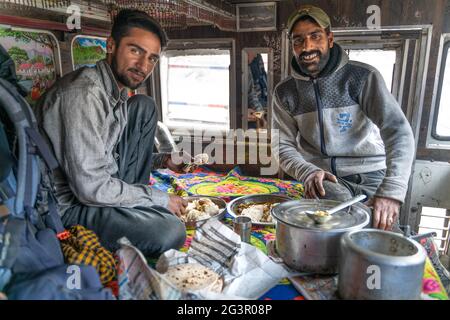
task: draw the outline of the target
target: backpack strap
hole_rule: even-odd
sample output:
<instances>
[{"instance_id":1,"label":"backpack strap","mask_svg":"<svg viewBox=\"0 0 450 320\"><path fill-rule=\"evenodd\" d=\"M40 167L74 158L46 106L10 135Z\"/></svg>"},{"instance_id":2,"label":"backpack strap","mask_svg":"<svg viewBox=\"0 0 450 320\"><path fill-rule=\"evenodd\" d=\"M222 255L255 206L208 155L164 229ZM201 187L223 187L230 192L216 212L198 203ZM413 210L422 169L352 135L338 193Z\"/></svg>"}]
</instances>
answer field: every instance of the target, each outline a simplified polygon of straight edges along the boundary
<instances>
[{"instance_id":1,"label":"backpack strap","mask_svg":"<svg viewBox=\"0 0 450 320\"><path fill-rule=\"evenodd\" d=\"M58 202L55 196L55 190L51 171L55 169L59 166L57 161L50 150L50 149L38 131L32 127L25 128L25 130L29 138L34 144L36 148L35 152L43 159L44 165L41 165L40 169L41 177L40 189L38 192L46 191L46 194L48 209L47 213L44 218L46 226L52 229L56 232L58 239L63 240L69 236L68 231L65 230L58 212L58 208L57 206Z\"/></svg>"},{"instance_id":2,"label":"backpack strap","mask_svg":"<svg viewBox=\"0 0 450 320\"><path fill-rule=\"evenodd\" d=\"M33 185L35 181L40 181L34 179L40 179L33 176L37 173L33 171L33 160L31 155L27 154L25 183L24 204L25 213L33 224L37 224L38 220L36 211L34 209L34 202L35 200L33 196L37 193L33 190L34 185Z\"/></svg>"},{"instance_id":3,"label":"backpack strap","mask_svg":"<svg viewBox=\"0 0 450 320\"><path fill-rule=\"evenodd\" d=\"M36 145L37 149L37 152L44 161L48 169L53 170L57 168L59 166L57 161L50 150L50 149L42 137L35 128L31 127L27 127L29 128L25 128L25 131L32 142Z\"/></svg>"},{"instance_id":4,"label":"backpack strap","mask_svg":"<svg viewBox=\"0 0 450 320\"><path fill-rule=\"evenodd\" d=\"M15 196L15 189L11 184L10 180L10 176L12 172L14 160L11 153L7 136L3 123L2 119L0 119L0 164L1 162L0 171L0 204L4 203L9 199Z\"/></svg>"},{"instance_id":5,"label":"backpack strap","mask_svg":"<svg viewBox=\"0 0 450 320\"><path fill-rule=\"evenodd\" d=\"M70 233L66 230L65 229L63 225L60 217L58 213L57 205L57 201L53 193L54 192L50 192L48 198L48 209L49 209L48 213L45 218L45 224L56 232L56 236L57 236L59 240L63 240L67 239L70 235Z\"/></svg>"}]
</instances>

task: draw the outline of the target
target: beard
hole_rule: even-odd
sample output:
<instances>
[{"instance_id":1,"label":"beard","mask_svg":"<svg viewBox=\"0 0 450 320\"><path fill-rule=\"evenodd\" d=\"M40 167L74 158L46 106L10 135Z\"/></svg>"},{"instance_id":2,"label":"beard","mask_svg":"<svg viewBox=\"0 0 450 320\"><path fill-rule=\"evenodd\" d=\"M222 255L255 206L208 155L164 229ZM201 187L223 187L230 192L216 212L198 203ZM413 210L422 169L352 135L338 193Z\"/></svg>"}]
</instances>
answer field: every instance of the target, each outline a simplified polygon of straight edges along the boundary
<instances>
[{"instance_id":1,"label":"beard","mask_svg":"<svg viewBox=\"0 0 450 320\"><path fill-rule=\"evenodd\" d=\"M112 63L111 68L115 77L116 77L117 81L121 83L125 86L132 90L134 90L138 88L144 83L147 78L143 73L138 70L134 68L130 68L126 71L130 71L140 75L144 78L143 80L139 82L134 80L130 77L128 76L124 73L120 73L118 70L117 58L115 55L112 60Z\"/></svg>"},{"instance_id":2,"label":"beard","mask_svg":"<svg viewBox=\"0 0 450 320\"><path fill-rule=\"evenodd\" d=\"M328 48L328 50L324 53L323 54L319 51L318 50L314 50L309 52L305 52L296 57L297 63L301 71L305 74L309 76L317 76L324 69L328 62L330 58L330 48ZM319 61L317 62L313 62L309 63L304 61L302 57L310 55L312 54L317 54L318 56Z\"/></svg>"}]
</instances>

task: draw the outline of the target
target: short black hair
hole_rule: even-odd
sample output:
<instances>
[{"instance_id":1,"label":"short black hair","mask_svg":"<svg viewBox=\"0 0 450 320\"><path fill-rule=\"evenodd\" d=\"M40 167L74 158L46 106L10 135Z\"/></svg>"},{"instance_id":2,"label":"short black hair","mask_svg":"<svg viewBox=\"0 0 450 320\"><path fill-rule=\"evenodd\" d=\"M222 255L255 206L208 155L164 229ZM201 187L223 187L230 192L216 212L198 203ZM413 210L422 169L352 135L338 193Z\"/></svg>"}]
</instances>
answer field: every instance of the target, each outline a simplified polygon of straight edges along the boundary
<instances>
[{"instance_id":1,"label":"short black hair","mask_svg":"<svg viewBox=\"0 0 450 320\"><path fill-rule=\"evenodd\" d=\"M122 9L117 15L114 20L112 28L111 35L118 46L121 39L129 34L130 28L138 28L146 30L155 34L160 39L161 45L161 50L163 50L167 45L169 39L166 33L159 23L154 19L144 12L139 10L133 9Z\"/></svg>"},{"instance_id":2,"label":"short black hair","mask_svg":"<svg viewBox=\"0 0 450 320\"><path fill-rule=\"evenodd\" d=\"M294 27L298 22L304 21L307 21L318 25L320 26L317 21L313 18L310 16L306 15L297 19L293 24ZM326 29L325 27L325 31L327 35L331 32L331 29L329 25Z\"/></svg>"}]
</instances>

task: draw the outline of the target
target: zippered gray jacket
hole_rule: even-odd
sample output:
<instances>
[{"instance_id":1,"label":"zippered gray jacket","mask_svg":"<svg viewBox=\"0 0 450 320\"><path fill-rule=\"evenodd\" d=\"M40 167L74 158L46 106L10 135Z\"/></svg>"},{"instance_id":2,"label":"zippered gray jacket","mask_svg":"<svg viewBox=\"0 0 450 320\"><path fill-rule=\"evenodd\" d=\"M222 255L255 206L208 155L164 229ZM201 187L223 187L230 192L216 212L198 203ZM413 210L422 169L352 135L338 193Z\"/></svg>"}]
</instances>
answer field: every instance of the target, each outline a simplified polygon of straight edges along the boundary
<instances>
[{"instance_id":1,"label":"zippered gray jacket","mask_svg":"<svg viewBox=\"0 0 450 320\"><path fill-rule=\"evenodd\" d=\"M167 194L159 190L152 188L147 185L135 184L131 185L115 177L118 171L116 148L127 124L127 104L128 94L125 88L120 90L110 67L106 60L101 60L92 68L82 68L66 75L58 81L45 95L34 109L40 129L51 145L60 166L55 172L56 193L62 213L73 204L81 203L85 205L107 207L130 207L160 205L167 207L169 199ZM162 157L157 154L153 158L153 168L162 167Z\"/></svg>"},{"instance_id":2,"label":"zippered gray jacket","mask_svg":"<svg viewBox=\"0 0 450 320\"><path fill-rule=\"evenodd\" d=\"M340 46L335 44L340 52L340 60L337 67L332 73L313 79L300 74L295 56L292 61L292 74L275 87L272 105L272 128L276 130L272 135L272 147L274 154L278 155L281 168L291 176L300 181L304 181L311 173L322 169L340 177L386 169L386 174L375 195L395 199L403 202L406 194L414 155L415 144L411 128L399 105L387 88L379 71L369 65L349 60L348 56Z\"/></svg>"}]
</instances>

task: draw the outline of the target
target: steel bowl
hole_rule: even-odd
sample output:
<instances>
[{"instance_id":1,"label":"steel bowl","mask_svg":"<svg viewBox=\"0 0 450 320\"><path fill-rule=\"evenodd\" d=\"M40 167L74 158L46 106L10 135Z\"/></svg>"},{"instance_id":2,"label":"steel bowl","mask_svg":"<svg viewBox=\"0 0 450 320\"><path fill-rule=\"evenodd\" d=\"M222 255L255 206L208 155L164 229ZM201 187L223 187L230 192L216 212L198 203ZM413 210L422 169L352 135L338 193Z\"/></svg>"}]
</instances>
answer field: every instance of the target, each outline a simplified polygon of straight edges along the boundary
<instances>
[{"instance_id":1,"label":"steel bowl","mask_svg":"<svg viewBox=\"0 0 450 320\"><path fill-rule=\"evenodd\" d=\"M207 198L211 200L213 202L219 207L219 211L216 215L203 219L202 219L195 221L185 222L186 229L195 229L199 227L205 223L206 222L213 219L222 220L224 217L227 206L226 202L220 198L211 196L207 196L198 195L194 196L188 196L183 198L189 202L203 198Z\"/></svg>"},{"instance_id":2,"label":"steel bowl","mask_svg":"<svg viewBox=\"0 0 450 320\"><path fill-rule=\"evenodd\" d=\"M240 215L238 212L238 208L240 204L249 203L253 203L257 204L264 203L281 203L292 200L291 198L285 195L281 194L255 194L253 195L249 195L240 197L235 199L228 203L227 208L227 212L234 218ZM262 226L274 226L276 222L252 222L253 225Z\"/></svg>"},{"instance_id":3,"label":"steel bowl","mask_svg":"<svg viewBox=\"0 0 450 320\"><path fill-rule=\"evenodd\" d=\"M374 229L366 229L347 233L341 238L338 288L340 297L344 299L387 300L410 300L420 299L422 287L422 281L426 257L425 249L419 243L400 234Z\"/></svg>"}]
</instances>

